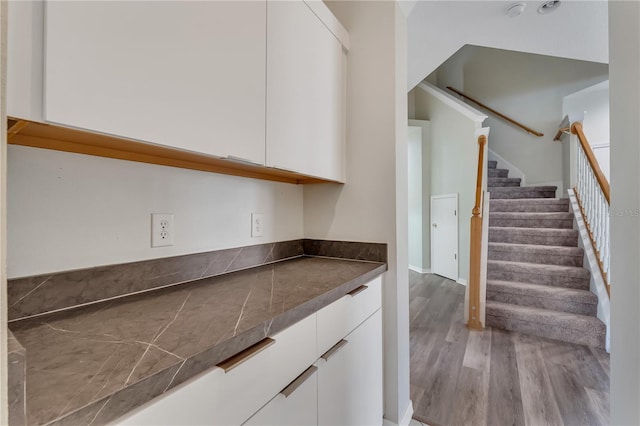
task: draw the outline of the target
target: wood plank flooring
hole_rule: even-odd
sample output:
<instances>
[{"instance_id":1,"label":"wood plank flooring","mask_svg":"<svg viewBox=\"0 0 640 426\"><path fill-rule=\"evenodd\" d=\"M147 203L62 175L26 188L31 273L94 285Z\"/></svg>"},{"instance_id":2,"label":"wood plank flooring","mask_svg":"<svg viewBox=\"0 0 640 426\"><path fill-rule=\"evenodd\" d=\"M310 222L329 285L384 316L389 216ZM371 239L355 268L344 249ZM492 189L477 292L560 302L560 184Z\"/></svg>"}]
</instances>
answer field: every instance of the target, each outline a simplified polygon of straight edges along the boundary
<instances>
[{"instance_id":1,"label":"wood plank flooring","mask_svg":"<svg viewBox=\"0 0 640 426\"><path fill-rule=\"evenodd\" d=\"M411 394L415 419L432 426L486 425L490 426L523 425L580 426L609 424L609 355L602 350L490 328L480 331L470 331L464 325L464 287L450 280L434 275L423 275L410 271L410 296Z\"/></svg>"}]
</instances>

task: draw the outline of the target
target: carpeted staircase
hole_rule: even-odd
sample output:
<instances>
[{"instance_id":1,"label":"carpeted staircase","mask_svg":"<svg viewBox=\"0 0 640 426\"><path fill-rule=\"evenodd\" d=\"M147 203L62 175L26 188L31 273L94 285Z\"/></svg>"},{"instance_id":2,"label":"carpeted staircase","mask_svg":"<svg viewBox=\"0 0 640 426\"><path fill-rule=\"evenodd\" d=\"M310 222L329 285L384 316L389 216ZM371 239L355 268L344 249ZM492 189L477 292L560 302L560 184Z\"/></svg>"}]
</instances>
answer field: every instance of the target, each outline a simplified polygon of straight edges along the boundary
<instances>
[{"instance_id":1,"label":"carpeted staircase","mask_svg":"<svg viewBox=\"0 0 640 426\"><path fill-rule=\"evenodd\" d=\"M488 247L486 325L543 337L596 347L605 347L605 325L596 318L597 306L597 297L589 291L590 272L583 267L583 250L577 247L578 231L573 229L573 214L570 210L569 200L555 198L556 186L520 187L520 178L508 178L508 169L496 169L496 161L489 161L488 185L491 196L489 222L489 243Z\"/></svg>"}]
</instances>

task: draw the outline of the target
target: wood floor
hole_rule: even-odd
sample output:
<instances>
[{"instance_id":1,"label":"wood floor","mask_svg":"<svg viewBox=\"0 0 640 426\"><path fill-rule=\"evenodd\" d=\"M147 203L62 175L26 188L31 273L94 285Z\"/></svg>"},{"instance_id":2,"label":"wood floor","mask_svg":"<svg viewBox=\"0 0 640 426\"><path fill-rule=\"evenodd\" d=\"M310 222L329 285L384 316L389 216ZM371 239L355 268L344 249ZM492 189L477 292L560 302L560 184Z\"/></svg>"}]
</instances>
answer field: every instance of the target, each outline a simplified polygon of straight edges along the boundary
<instances>
[{"instance_id":1,"label":"wood floor","mask_svg":"<svg viewBox=\"0 0 640 426\"><path fill-rule=\"evenodd\" d=\"M609 417L609 355L602 350L488 328L482 331L469 331L463 323L464 287L450 280L434 275L423 275L410 271L410 300L411 394L415 419L433 426L484 425L498 426L515 425L565 425L570 426L607 425Z\"/></svg>"}]
</instances>

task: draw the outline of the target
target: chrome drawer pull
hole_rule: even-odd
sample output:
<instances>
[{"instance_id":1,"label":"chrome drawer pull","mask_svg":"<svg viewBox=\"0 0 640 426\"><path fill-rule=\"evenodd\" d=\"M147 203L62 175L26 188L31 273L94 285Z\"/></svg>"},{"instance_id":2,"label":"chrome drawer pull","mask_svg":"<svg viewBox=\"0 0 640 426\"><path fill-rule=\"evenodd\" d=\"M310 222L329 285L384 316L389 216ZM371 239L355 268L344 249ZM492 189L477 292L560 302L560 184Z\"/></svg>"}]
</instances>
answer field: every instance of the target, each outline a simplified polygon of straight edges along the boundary
<instances>
[{"instance_id":1,"label":"chrome drawer pull","mask_svg":"<svg viewBox=\"0 0 640 426\"><path fill-rule=\"evenodd\" d=\"M325 361L327 361L349 342L343 339L336 344L321 356Z\"/></svg>"},{"instance_id":2,"label":"chrome drawer pull","mask_svg":"<svg viewBox=\"0 0 640 426\"><path fill-rule=\"evenodd\" d=\"M309 378L317 371L317 366L311 366L307 369L300 375L295 379L280 392L282 394L286 397L288 397L292 394Z\"/></svg>"},{"instance_id":3,"label":"chrome drawer pull","mask_svg":"<svg viewBox=\"0 0 640 426\"><path fill-rule=\"evenodd\" d=\"M228 372L262 351L276 342L274 339L267 337L259 342L217 364L217 367L224 369L225 373Z\"/></svg>"},{"instance_id":4,"label":"chrome drawer pull","mask_svg":"<svg viewBox=\"0 0 640 426\"><path fill-rule=\"evenodd\" d=\"M366 285L362 285L360 286L348 293L346 293L353 297L354 296L367 289L369 288Z\"/></svg>"}]
</instances>

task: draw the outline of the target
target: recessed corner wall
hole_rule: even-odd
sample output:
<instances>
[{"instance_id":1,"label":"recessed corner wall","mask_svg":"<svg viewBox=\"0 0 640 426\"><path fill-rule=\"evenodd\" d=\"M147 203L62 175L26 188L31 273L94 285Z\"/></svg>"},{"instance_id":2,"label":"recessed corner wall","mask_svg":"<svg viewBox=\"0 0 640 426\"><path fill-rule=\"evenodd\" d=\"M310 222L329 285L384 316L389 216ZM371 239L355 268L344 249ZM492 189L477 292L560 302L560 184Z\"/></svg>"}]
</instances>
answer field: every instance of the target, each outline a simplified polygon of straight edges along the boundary
<instances>
[{"instance_id":1,"label":"recessed corner wall","mask_svg":"<svg viewBox=\"0 0 640 426\"><path fill-rule=\"evenodd\" d=\"M475 188L477 172L478 152L478 147L476 131L482 124L467 117L424 90L418 88L414 90L416 118L430 121L431 126L429 171L431 181L428 195L436 195L458 193L458 278L466 282L468 278L470 238L470 218L475 199Z\"/></svg>"},{"instance_id":2,"label":"recessed corner wall","mask_svg":"<svg viewBox=\"0 0 640 426\"><path fill-rule=\"evenodd\" d=\"M337 1L325 2L333 13L349 32L351 41L347 70L347 114L348 118L346 152L347 172L345 185L324 184L304 186L304 228L306 238L338 240L383 242L388 244L388 270L383 279L384 386L385 419L398 425L410 405L409 394L409 360L407 226L407 118L406 63L406 19L397 2L383 1Z\"/></svg>"}]
</instances>

